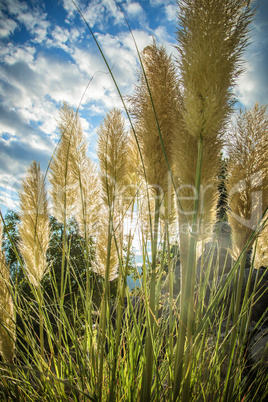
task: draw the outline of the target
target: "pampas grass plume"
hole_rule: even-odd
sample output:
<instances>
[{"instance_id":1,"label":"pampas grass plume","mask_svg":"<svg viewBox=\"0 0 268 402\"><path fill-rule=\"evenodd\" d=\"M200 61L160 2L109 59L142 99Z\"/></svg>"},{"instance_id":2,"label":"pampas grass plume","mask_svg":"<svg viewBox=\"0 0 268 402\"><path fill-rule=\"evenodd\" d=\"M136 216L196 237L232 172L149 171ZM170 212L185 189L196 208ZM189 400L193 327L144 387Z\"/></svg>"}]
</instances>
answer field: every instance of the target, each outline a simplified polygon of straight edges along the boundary
<instances>
[{"instance_id":1,"label":"pampas grass plume","mask_svg":"<svg viewBox=\"0 0 268 402\"><path fill-rule=\"evenodd\" d=\"M125 129L124 120L119 109L114 108L109 111L100 126L98 132L98 146L97 150L100 166L100 177L101 189L102 209L100 212L99 231L96 249L96 262L93 269L104 277L106 277L106 271L108 268L108 279L112 280L117 277L118 263L118 255L114 239L114 232L122 215L122 208L125 188L127 181L128 158L127 154L128 148L128 136ZM117 233L119 238L121 233ZM110 254L109 262L107 259ZM108 249L110 242L110 249Z\"/></svg>"},{"instance_id":2,"label":"pampas grass plume","mask_svg":"<svg viewBox=\"0 0 268 402\"><path fill-rule=\"evenodd\" d=\"M250 6L250 1L240 0L184 0L180 2L179 27L177 35L179 44L177 48L180 54L179 62L181 73L181 82L183 89L184 110L183 114L184 120L188 133L195 137L214 137L222 127L231 111L233 101L232 90L235 80L241 71L241 55L247 43L248 27L254 15Z\"/></svg>"},{"instance_id":3,"label":"pampas grass plume","mask_svg":"<svg viewBox=\"0 0 268 402\"><path fill-rule=\"evenodd\" d=\"M45 181L40 169L40 165L33 161L27 171L20 190L19 192L20 206L19 214L20 218L19 232L20 238L19 248L24 261L28 276L32 284L36 286L40 283L48 268L46 253L49 247L50 233L49 223L48 202L47 193L45 187Z\"/></svg>"},{"instance_id":4,"label":"pampas grass plume","mask_svg":"<svg viewBox=\"0 0 268 402\"><path fill-rule=\"evenodd\" d=\"M135 128L144 161L147 180L149 185L154 186L155 191L159 187L160 192L166 192L168 184L168 170L167 165L162 147L155 115L154 110L155 109L168 161L171 163L171 141L173 137L176 126L176 101L178 93L178 83L175 66L170 57L163 46L158 47L154 41L153 45L148 46L143 50L142 59L146 79L142 70L139 75L140 83L136 88L134 95L129 98L132 114L135 120ZM147 85L147 81L150 89L150 94Z\"/></svg>"},{"instance_id":5,"label":"pampas grass plume","mask_svg":"<svg viewBox=\"0 0 268 402\"><path fill-rule=\"evenodd\" d=\"M79 181L80 169L84 162L86 155L86 150L87 146L82 129L78 114L76 114L72 108L64 102L60 112L59 124L58 126L61 136L60 141L57 147L50 166L50 182L52 186L52 189L50 193L53 205L53 213L57 220L62 223L69 220L71 216L75 214L75 210L77 206L77 197L79 189Z\"/></svg>"},{"instance_id":6,"label":"pampas grass plume","mask_svg":"<svg viewBox=\"0 0 268 402\"><path fill-rule=\"evenodd\" d=\"M114 108L108 112L98 130L98 143L97 152L100 165L100 178L102 190L102 199L107 206L113 206L116 199L120 195L125 184L127 171L127 143L128 139L124 124L124 121L120 110Z\"/></svg>"},{"instance_id":7,"label":"pampas grass plume","mask_svg":"<svg viewBox=\"0 0 268 402\"><path fill-rule=\"evenodd\" d=\"M266 112L266 106L260 106L257 103L253 108L240 113L236 125L233 129L229 144L229 157L227 181L227 188L229 199L229 204L228 219L231 226L232 233L233 253L234 258L238 258L244 248L249 237L256 228L261 219L264 212L268 205L268 120ZM267 242L266 229L258 240L257 251L257 258L259 262L266 243Z\"/></svg>"},{"instance_id":8,"label":"pampas grass plume","mask_svg":"<svg viewBox=\"0 0 268 402\"><path fill-rule=\"evenodd\" d=\"M197 228L192 228L191 223L194 213L198 214L198 239L199 245L210 240L213 234L217 206L219 197L218 188L218 178L220 171L221 152L224 143L223 134L233 103L232 87L241 71L241 54L247 42L248 27L253 15L251 7L241 0L213 0L209 1L185 0L180 3L178 38L179 63L181 74L180 80L181 86L181 99L179 106L177 130L173 148L174 169L178 187L180 231L186 234L189 225L189 233L196 232ZM198 147L202 140L202 162L201 167L200 194L195 194ZM194 211L194 200L197 196L199 200L198 211ZM203 247L198 247L201 253Z\"/></svg>"},{"instance_id":9,"label":"pampas grass plume","mask_svg":"<svg viewBox=\"0 0 268 402\"><path fill-rule=\"evenodd\" d=\"M80 193L78 196L78 205L76 217L79 225L80 234L88 240L92 236L96 233L98 226L99 216L101 208L101 201L100 192L101 188L99 176L97 168L95 164L87 157L86 157L83 164L80 169Z\"/></svg>"}]
</instances>

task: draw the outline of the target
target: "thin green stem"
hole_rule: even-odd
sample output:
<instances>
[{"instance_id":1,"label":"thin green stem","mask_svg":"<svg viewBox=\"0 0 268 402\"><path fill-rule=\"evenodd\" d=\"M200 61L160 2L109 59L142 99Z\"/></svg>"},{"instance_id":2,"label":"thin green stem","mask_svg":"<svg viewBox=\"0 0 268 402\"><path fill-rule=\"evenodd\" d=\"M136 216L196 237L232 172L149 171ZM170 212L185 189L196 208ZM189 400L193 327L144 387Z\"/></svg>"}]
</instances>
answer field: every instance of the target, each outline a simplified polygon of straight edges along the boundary
<instances>
[{"instance_id":1,"label":"thin green stem","mask_svg":"<svg viewBox=\"0 0 268 402\"><path fill-rule=\"evenodd\" d=\"M235 349L238 333L239 328L238 315L239 317L241 299L243 283L244 276L246 263L246 252L240 265L238 282L237 286L236 299L234 309L233 322L233 326L230 343L230 349L228 366L223 393L223 401L229 401L232 394L233 388L234 386L233 381L230 377Z\"/></svg>"},{"instance_id":2,"label":"thin green stem","mask_svg":"<svg viewBox=\"0 0 268 402\"><path fill-rule=\"evenodd\" d=\"M177 401L181 390L182 380L184 380L182 399L184 401L190 401L190 388L191 366L191 356L192 350L191 346L194 315L194 290L196 270L196 254L197 234L195 235L191 234L188 255L187 268L181 265L182 279L184 274L184 269L186 268L186 274L181 284L181 315L179 324L178 339L175 361L175 370L174 381L173 402ZM198 144L198 152L196 173L195 190L196 197L194 203L193 228L197 227L199 204L199 198L201 179L203 148L203 138L200 136ZM184 351L186 336L187 332L187 341L189 346L187 354L184 357Z\"/></svg>"},{"instance_id":3,"label":"thin green stem","mask_svg":"<svg viewBox=\"0 0 268 402\"><path fill-rule=\"evenodd\" d=\"M142 402L146 402L150 400L151 390L152 377L153 373L154 355L153 345L154 339L155 324L154 324L156 308L159 308L155 304L156 277L156 263L157 251L158 231L160 212L160 202L159 198L160 194L156 191L155 200L155 208L154 223L152 245L152 272L150 286L149 315L148 313L148 329L146 334L145 351L145 362L142 376L141 395L140 399Z\"/></svg>"},{"instance_id":4,"label":"thin green stem","mask_svg":"<svg viewBox=\"0 0 268 402\"><path fill-rule=\"evenodd\" d=\"M117 318L116 321L116 335L114 351L114 356L112 370L112 378L109 399L109 401L113 401L115 397L115 388L116 372L116 368L118 357L118 351L120 343L120 337L122 329L122 321L124 306L124 300L127 283L128 269L130 253L130 249L132 240L132 235L130 230L128 237L128 242L127 255L125 263L125 272L121 272L121 279L120 288L118 294ZM131 220L133 216L134 206L134 201L133 199L131 215Z\"/></svg>"},{"instance_id":5,"label":"thin green stem","mask_svg":"<svg viewBox=\"0 0 268 402\"><path fill-rule=\"evenodd\" d=\"M106 317L107 307L109 288L109 275L110 263L111 249L113 232L112 221L112 216L111 207L109 207L109 216L108 231L107 254L106 269L105 276L104 293L102 302L101 313L101 325L100 327L102 332L101 334L100 357L98 380L99 400L100 402L102 399L103 374L103 369L104 351L105 347L106 329Z\"/></svg>"},{"instance_id":6,"label":"thin green stem","mask_svg":"<svg viewBox=\"0 0 268 402\"><path fill-rule=\"evenodd\" d=\"M39 325L40 341L40 345L41 357L43 361L44 359L44 322L42 306L43 304L42 290L41 285L42 284L38 283L38 287L37 292L38 290L38 294L39 316L40 314L39 321Z\"/></svg>"}]
</instances>

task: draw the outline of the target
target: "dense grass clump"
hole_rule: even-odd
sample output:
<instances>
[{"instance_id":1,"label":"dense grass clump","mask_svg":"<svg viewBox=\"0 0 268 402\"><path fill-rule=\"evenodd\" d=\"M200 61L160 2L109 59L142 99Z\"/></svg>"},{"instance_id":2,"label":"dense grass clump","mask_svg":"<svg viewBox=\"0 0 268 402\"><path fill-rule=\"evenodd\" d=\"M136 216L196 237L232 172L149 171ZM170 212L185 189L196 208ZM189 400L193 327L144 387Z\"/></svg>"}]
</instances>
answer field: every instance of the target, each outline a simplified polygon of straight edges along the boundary
<instances>
[{"instance_id":1,"label":"dense grass clump","mask_svg":"<svg viewBox=\"0 0 268 402\"><path fill-rule=\"evenodd\" d=\"M41 173L38 163L32 162L21 185L18 230L10 230L10 222L2 217L5 235L4 246L9 255L0 250L0 396L2 400L139 401L261 401L267 397L267 347L259 348L260 340L267 338L267 267L268 145L268 121L265 105L242 112L233 126L229 125L234 101L232 89L241 71L243 51L248 42L249 26L254 14L250 0L179 0L178 61L175 65L164 48L154 43L139 54L140 64L139 80L134 94L125 101L115 83L131 126L128 133L122 111L114 108L108 112L98 130L98 167L87 156L87 145L77 112L64 102L60 112L59 127L61 137L48 168L49 198L46 189L46 176ZM133 238L139 237L142 253L141 270L133 262ZM229 159L222 174L222 150L229 142ZM136 233L126 230L126 219L137 222ZM131 274L140 285L131 290L126 283ZM90 29L113 78L112 72L94 34ZM223 212L218 210L223 199L226 204Z\"/></svg>"}]
</instances>

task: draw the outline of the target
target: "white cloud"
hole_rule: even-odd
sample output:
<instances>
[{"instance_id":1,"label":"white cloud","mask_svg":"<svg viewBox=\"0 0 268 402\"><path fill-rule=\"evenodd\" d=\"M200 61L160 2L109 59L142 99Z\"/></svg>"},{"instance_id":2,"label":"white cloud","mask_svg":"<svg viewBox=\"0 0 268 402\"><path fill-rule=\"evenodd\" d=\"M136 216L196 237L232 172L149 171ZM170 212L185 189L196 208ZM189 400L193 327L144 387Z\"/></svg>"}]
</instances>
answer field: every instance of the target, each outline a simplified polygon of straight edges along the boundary
<instances>
[{"instance_id":1,"label":"white cloud","mask_svg":"<svg viewBox=\"0 0 268 402\"><path fill-rule=\"evenodd\" d=\"M268 88L267 71L263 70L263 63L259 63L260 59L257 60L253 58L252 61L246 63L245 71L238 80L237 86L235 90L235 94L239 101L248 108L253 107L256 102L263 104L268 104Z\"/></svg>"},{"instance_id":2,"label":"white cloud","mask_svg":"<svg viewBox=\"0 0 268 402\"><path fill-rule=\"evenodd\" d=\"M72 27L68 32L68 39L71 44L79 42L83 37L85 31L85 27L80 27L79 29L75 27Z\"/></svg>"},{"instance_id":3,"label":"white cloud","mask_svg":"<svg viewBox=\"0 0 268 402\"><path fill-rule=\"evenodd\" d=\"M94 112L98 112L100 109L100 105L96 106L96 103L100 102L107 107L113 106L113 102L116 102L116 106L122 106L114 84L106 66L100 54L90 53L76 47L72 56L76 63L79 69L88 79L92 78L85 97L85 102L91 101L94 102L95 107ZM137 65L137 58L136 51L132 48L129 47L129 43L134 46L131 41L126 40L127 36L122 34L118 36L108 35L99 35L97 37L118 84L123 93L131 90L132 85L135 80L135 76Z\"/></svg>"},{"instance_id":4,"label":"white cloud","mask_svg":"<svg viewBox=\"0 0 268 402\"><path fill-rule=\"evenodd\" d=\"M144 13L143 9L139 3L135 2L133 3L129 3L126 8L128 15L135 16L137 16Z\"/></svg>"},{"instance_id":5,"label":"white cloud","mask_svg":"<svg viewBox=\"0 0 268 402\"><path fill-rule=\"evenodd\" d=\"M16 201L12 198L8 197L8 196L5 191L2 195L0 195L0 208L3 213L4 216L5 214L6 209L18 210L19 205L18 201Z\"/></svg>"},{"instance_id":6,"label":"white cloud","mask_svg":"<svg viewBox=\"0 0 268 402\"><path fill-rule=\"evenodd\" d=\"M262 104L268 104L268 72L267 68L268 62L268 22L267 18L268 16L268 8L267 3L262 3L259 8L259 11L254 21L252 28L252 41L242 58L247 61L244 66L245 67L245 71L238 80L238 84L235 93L239 101L244 104L248 108L252 108L256 101Z\"/></svg>"},{"instance_id":7,"label":"white cloud","mask_svg":"<svg viewBox=\"0 0 268 402\"><path fill-rule=\"evenodd\" d=\"M86 7L79 6L82 12L84 17L91 28L98 24L101 29L105 28L108 22L111 17L115 25L123 23L123 15L119 10L115 1L113 0L91 0ZM66 6L71 8L68 5ZM65 4L66 0L64 0Z\"/></svg>"},{"instance_id":8,"label":"white cloud","mask_svg":"<svg viewBox=\"0 0 268 402\"><path fill-rule=\"evenodd\" d=\"M172 22L176 22L178 18L178 6L175 2L175 4L166 4L165 6L165 10L167 17L168 21Z\"/></svg>"},{"instance_id":9,"label":"white cloud","mask_svg":"<svg viewBox=\"0 0 268 402\"><path fill-rule=\"evenodd\" d=\"M38 12L33 13L29 12L25 13L17 16L18 21L25 25L26 29L33 35L33 39L32 40L37 43L41 43L42 42L46 39L48 31L49 26L50 28L50 24L46 19L46 14L42 14Z\"/></svg>"},{"instance_id":10,"label":"white cloud","mask_svg":"<svg viewBox=\"0 0 268 402\"><path fill-rule=\"evenodd\" d=\"M76 7L75 6L72 1L73 0L61 0L62 5L65 10L66 10L68 14L67 18L67 22L70 18L70 21L74 16L74 15L77 11ZM80 7L80 1L78 0L76 0L76 4Z\"/></svg>"},{"instance_id":11,"label":"white cloud","mask_svg":"<svg viewBox=\"0 0 268 402\"><path fill-rule=\"evenodd\" d=\"M47 15L39 9L38 5L31 9L27 2L23 2L16 0L5 0L3 9L6 11L21 24L23 24L26 28L33 36L33 40L38 43L41 43L46 37L48 29L50 25L47 19Z\"/></svg>"},{"instance_id":12,"label":"white cloud","mask_svg":"<svg viewBox=\"0 0 268 402\"><path fill-rule=\"evenodd\" d=\"M92 129L92 125L90 125L88 121L84 118L80 117L80 120L82 128L84 131L88 131L91 127Z\"/></svg>"},{"instance_id":13,"label":"white cloud","mask_svg":"<svg viewBox=\"0 0 268 402\"><path fill-rule=\"evenodd\" d=\"M66 43L68 41L69 37L69 32L67 29L56 26L51 33L51 38L48 38L46 41L46 46L49 47L61 48L62 49L68 53L70 53L70 49Z\"/></svg>"},{"instance_id":14,"label":"white cloud","mask_svg":"<svg viewBox=\"0 0 268 402\"><path fill-rule=\"evenodd\" d=\"M176 4L176 0L150 0L150 5L153 7L159 7L163 6L167 7L170 4L174 4L172 5Z\"/></svg>"},{"instance_id":15,"label":"white cloud","mask_svg":"<svg viewBox=\"0 0 268 402\"><path fill-rule=\"evenodd\" d=\"M153 7L159 7L159 6L164 4L167 2L164 0L150 0L150 5Z\"/></svg>"},{"instance_id":16,"label":"white cloud","mask_svg":"<svg viewBox=\"0 0 268 402\"><path fill-rule=\"evenodd\" d=\"M86 77L90 78L96 73L99 71L105 71L106 69L105 64L100 54L87 50L82 49L78 47L76 47L73 51L72 56L76 63L77 67L81 73L88 75Z\"/></svg>"},{"instance_id":17,"label":"white cloud","mask_svg":"<svg viewBox=\"0 0 268 402\"><path fill-rule=\"evenodd\" d=\"M55 107L50 109L54 110L53 111L52 113L49 112L49 108L47 107L44 109L42 109L42 114L40 114L40 118L38 119L42 122L39 127L42 132L50 136L52 140L55 140L57 137L55 133L57 128L57 124L56 117L55 118L56 112Z\"/></svg>"},{"instance_id":18,"label":"white cloud","mask_svg":"<svg viewBox=\"0 0 268 402\"><path fill-rule=\"evenodd\" d=\"M47 21L43 21L38 24L36 24L34 28L31 31L31 32L34 36L33 42L40 43L44 41L47 37L48 29L50 25Z\"/></svg>"},{"instance_id":19,"label":"white cloud","mask_svg":"<svg viewBox=\"0 0 268 402\"><path fill-rule=\"evenodd\" d=\"M103 109L102 109L98 106L95 105L95 104L91 104L89 108L91 112L91 115L99 115L103 113Z\"/></svg>"},{"instance_id":20,"label":"white cloud","mask_svg":"<svg viewBox=\"0 0 268 402\"><path fill-rule=\"evenodd\" d=\"M35 79L38 85L38 97L48 95L53 101L60 102L65 100L72 105L77 105L81 97L85 84L82 76L75 64L62 59L56 56L45 54L47 53L39 53L34 63L32 63L31 68L34 74ZM31 92L31 88L29 92Z\"/></svg>"},{"instance_id":21,"label":"white cloud","mask_svg":"<svg viewBox=\"0 0 268 402\"><path fill-rule=\"evenodd\" d=\"M7 18L1 11L0 14L0 38L4 38L7 37L14 32L17 26L17 23L13 20L9 18Z\"/></svg>"},{"instance_id":22,"label":"white cloud","mask_svg":"<svg viewBox=\"0 0 268 402\"><path fill-rule=\"evenodd\" d=\"M13 43L9 43L6 47L1 53L1 58L5 63L10 64L8 65L14 64L19 61L22 61L26 63L29 63L33 62L35 53L36 53L36 50L33 46L29 45L19 46L15 46Z\"/></svg>"},{"instance_id":23,"label":"white cloud","mask_svg":"<svg viewBox=\"0 0 268 402\"><path fill-rule=\"evenodd\" d=\"M22 1L16 0L2 0L0 3L0 9L7 11L5 10L7 10L9 14L17 16L15 15L17 15L25 12L28 8L27 3Z\"/></svg>"},{"instance_id":24,"label":"white cloud","mask_svg":"<svg viewBox=\"0 0 268 402\"><path fill-rule=\"evenodd\" d=\"M140 25L144 26L145 24L147 25L145 12L141 6L140 3L136 2L132 2L134 3L128 3L125 7L127 18L133 20L138 21Z\"/></svg>"},{"instance_id":25,"label":"white cloud","mask_svg":"<svg viewBox=\"0 0 268 402\"><path fill-rule=\"evenodd\" d=\"M175 50L174 46L176 43L176 42L168 33L165 26L159 26L159 27L155 29L154 34L157 44L163 45L166 49L169 55L170 54L174 54L176 57L178 52Z\"/></svg>"},{"instance_id":26,"label":"white cloud","mask_svg":"<svg viewBox=\"0 0 268 402\"><path fill-rule=\"evenodd\" d=\"M132 32L136 42L138 49L140 52L147 46L153 43L153 35L151 35L147 32L143 30L133 30ZM135 56L137 53L135 45L135 44L132 37L130 33L124 34L126 33L122 33L121 35L120 33L120 37L125 46L130 49L133 53Z\"/></svg>"},{"instance_id":27,"label":"white cloud","mask_svg":"<svg viewBox=\"0 0 268 402\"><path fill-rule=\"evenodd\" d=\"M133 52L130 48L126 47L124 42L121 42L120 37L116 37L108 34L106 35L98 35L98 38L102 47L104 53L114 74L115 78L120 86L127 87L132 84L135 74L135 70L137 66L137 57L136 52Z\"/></svg>"}]
</instances>

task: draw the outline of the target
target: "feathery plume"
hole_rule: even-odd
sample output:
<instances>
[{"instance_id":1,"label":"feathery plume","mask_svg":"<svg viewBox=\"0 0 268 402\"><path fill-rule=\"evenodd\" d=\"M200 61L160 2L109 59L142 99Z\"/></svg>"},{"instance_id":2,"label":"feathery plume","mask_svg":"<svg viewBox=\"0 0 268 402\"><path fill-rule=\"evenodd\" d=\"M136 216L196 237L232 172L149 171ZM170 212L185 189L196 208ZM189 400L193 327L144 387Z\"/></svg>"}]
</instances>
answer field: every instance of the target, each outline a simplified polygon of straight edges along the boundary
<instances>
[{"instance_id":1,"label":"feathery plume","mask_svg":"<svg viewBox=\"0 0 268 402\"><path fill-rule=\"evenodd\" d=\"M15 349L15 319L13 301L11 293L10 284L10 271L9 267L6 263L5 256L2 250L2 241L3 231L2 222L0 222L0 354L5 362L12 363L13 361Z\"/></svg>"},{"instance_id":2,"label":"feathery plume","mask_svg":"<svg viewBox=\"0 0 268 402\"><path fill-rule=\"evenodd\" d=\"M162 146L155 115L156 113L168 161L171 163L171 143L176 127L176 102L178 91L177 87L178 83L175 67L170 57L163 46L159 47L154 43L143 50L142 59L146 78L141 70L139 76L140 84L136 87L135 94L129 98L131 106L131 112L136 122L135 126L137 135L145 165L146 174L149 185L154 186L155 190L160 187L160 192L167 192L168 180L168 170L166 161ZM148 90L147 81L150 89L150 94Z\"/></svg>"},{"instance_id":3,"label":"feathery plume","mask_svg":"<svg viewBox=\"0 0 268 402\"><path fill-rule=\"evenodd\" d=\"M219 175L221 158L220 153L223 142L223 130L227 124L233 102L232 88L241 70L241 55L247 43L248 35L248 28L253 16L250 1L240 0L179 0L180 11L178 15L178 44L182 101L181 114L183 123L178 131L178 145L183 158L179 163L177 173L182 193L186 192L186 199L182 200L179 193L180 204L186 203L185 208L179 212L180 228L181 290L181 317L179 342L175 359L175 376L173 394L174 400L178 399L183 378L183 388L182 395L185 400L191 399L190 385L191 381L192 351L186 352L185 359L183 358L186 335L187 330L188 343L191 344L194 325L194 295L196 271L196 260L198 255L202 250L202 245L212 233L213 223L216 216L216 207L218 203L218 183L216 179ZM193 172L194 177L190 177L184 166ZM180 144L179 137L185 137ZM210 162L215 161L215 165Z\"/></svg>"},{"instance_id":4,"label":"feathery plume","mask_svg":"<svg viewBox=\"0 0 268 402\"><path fill-rule=\"evenodd\" d=\"M98 145L97 152L100 164L100 176L102 191L102 197L105 205L113 207L116 199L118 200L118 198L124 188L127 171L127 142L128 140L127 133L124 126L124 121L120 110L114 108L110 111L107 114L100 126L98 132Z\"/></svg>"},{"instance_id":5,"label":"feathery plume","mask_svg":"<svg viewBox=\"0 0 268 402\"><path fill-rule=\"evenodd\" d=\"M142 57L142 62L144 71L140 72L140 84L136 88L135 94L129 98L132 108L131 112L135 119L135 129L141 152L144 163L147 184L149 185L154 198L154 206L153 211L150 207L149 217L152 247L152 256L150 288L150 321L152 336L146 335L145 351L146 359L143 372L141 400L149 400L148 385L152 380L153 370L153 347L152 340L154 332L154 317L156 306L155 302L156 280L156 268L159 225L160 205L160 196L167 194L168 189L169 169L171 162L170 154L171 147L171 143L176 127L176 112L177 80L175 67L167 53L164 47L157 47L154 41L153 45L148 46L143 50ZM151 201L147 198L148 208Z\"/></svg>"},{"instance_id":6,"label":"feathery plume","mask_svg":"<svg viewBox=\"0 0 268 402\"><path fill-rule=\"evenodd\" d=\"M95 234L98 228L98 224L101 207L100 190L100 182L98 173L97 168L93 162L87 157L86 157L83 164L80 168L80 198L78 195L78 205L76 217L79 225L80 234L87 239L88 239Z\"/></svg>"},{"instance_id":7,"label":"feathery plume","mask_svg":"<svg viewBox=\"0 0 268 402\"><path fill-rule=\"evenodd\" d=\"M202 253L201 244L207 242L212 238L219 196L218 189L218 179L220 171L221 152L224 142L223 134L234 102L232 91L236 79L241 72L241 55L247 44L249 24L254 16L249 2L242 0L180 0L179 28L177 35L179 44L178 49L180 56L179 63L181 74L181 99L179 103L178 122L178 129L174 138L173 155L175 174L180 202L179 208L180 230L188 236L192 234L197 235L198 249ZM201 169L200 184L200 190L196 193L196 170ZM199 145L202 144L201 165L197 167ZM197 212L197 222L196 227L192 227L192 218ZM198 211L194 211L194 203L196 197L198 201ZM188 248L181 245L185 250Z\"/></svg>"},{"instance_id":8,"label":"feathery plume","mask_svg":"<svg viewBox=\"0 0 268 402\"><path fill-rule=\"evenodd\" d=\"M69 106L64 102L60 111L59 126L58 125L61 137L50 167L50 173L49 177L52 188L50 195L52 200L54 215L59 222L63 222L68 221L74 212L77 205L77 197L79 189L79 181L80 169L83 165L86 157L86 151L87 145L83 133L79 117L70 106Z\"/></svg>"},{"instance_id":9,"label":"feathery plume","mask_svg":"<svg viewBox=\"0 0 268 402\"><path fill-rule=\"evenodd\" d=\"M195 137L215 137L223 127L232 109L233 100L232 89L238 76L241 72L241 55L248 43L249 26L254 14L250 5L251 1L239 0L180 0L179 27L177 34L179 44L177 48L180 54L179 62L181 74L181 82L183 89L183 98L184 104L183 117L188 133Z\"/></svg>"},{"instance_id":10,"label":"feathery plume","mask_svg":"<svg viewBox=\"0 0 268 402\"><path fill-rule=\"evenodd\" d=\"M260 222L263 214L268 205L268 120L266 112L266 106L260 106L256 103L253 109L240 113L236 125L233 129L229 144L229 158L227 180L227 189L229 200L229 204L228 219L231 227L232 235L232 246L233 256L237 259L243 250L250 236ZM265 234L258 240L257 247L257 255L261 256L261 251L265 246ZM247 247L250 249L252 244Z\"/></svg>"},{"instance_id":11,"label":"feathery plume","mask_svg":"<svg viewBox=\"0 0 268 402\"><path fill-rule=\"evenodd\" d=\"M143 179L142 178L142 168L141 164L140 157L136 141L134 136L129 133L128 138L126 156L127 154L126 165L126 173L124 181L124 187L123 192L124 202L128 207L130 203L131 204L138 195L140 187L142 186Z\"/></svg>"},{"instance_id":12,"label":"feathery plume","mask_svg":"<svg viewBox=\"0 0 268 402\"><path fill-rule=\"evenodd\" d=\"M120 213L122 215L123 200L127 174L127 161L128 139L127 133L125 129L123 117L120 110L114 108L108 112L98 130L98 145L97 152L100 164L100 171L101 193L103 204L103 209L101 213L101 220L99 224L99 234L96 249L96 259L95 270L105 277L108 275L109 281L117 277L118 257L114 239L114 232L118 225ZM118 242L119 247L121 242Z\"/></svg>"},{"instance_id":13,"label":"feathery plume","mask_svg":"<svg viewBox=\"0 0 268 402\"><path fill-rule=\"evenodd\" d=\"M20 209L19 213L20 219L19 232L20 238L19 249L24 260L29 279L33 285L38 286L48 268L46 254L49 244L50 236L47 191L46 193L44 176L40 170L40 165L33 161L27 171L26 176L22 182L22 186L19 192L20 204Z\"/></svg>"}]
</instances>

